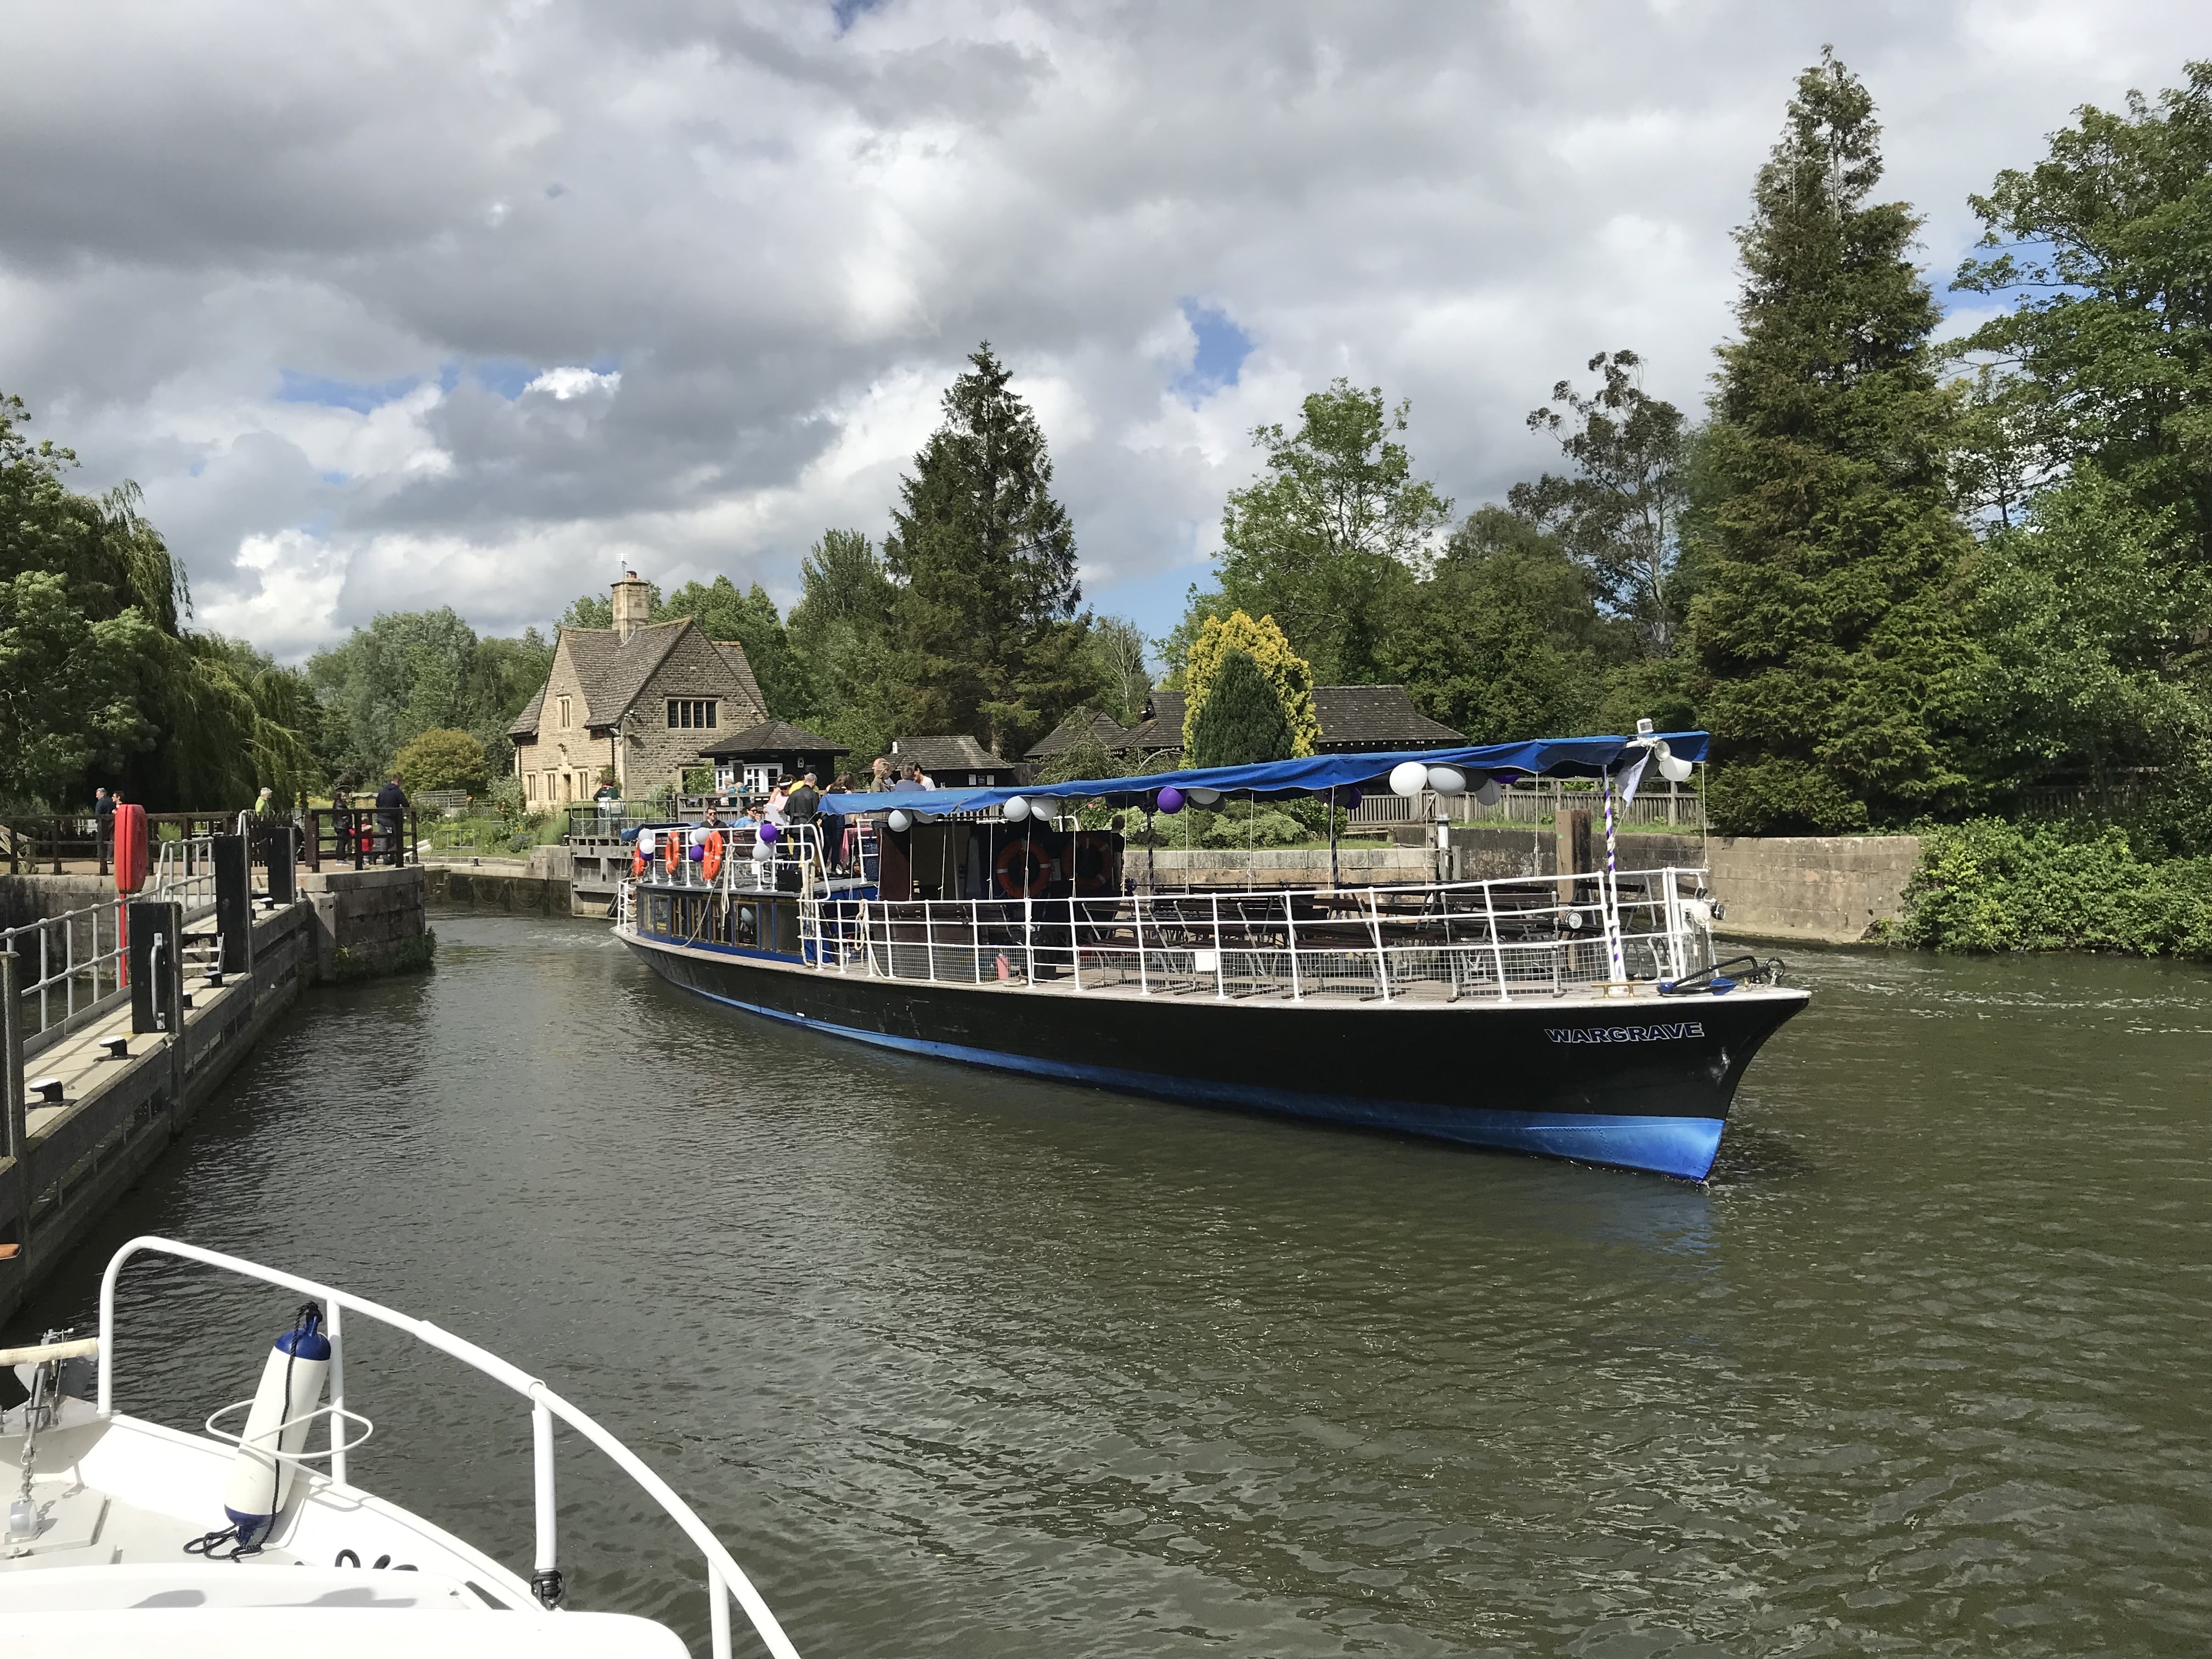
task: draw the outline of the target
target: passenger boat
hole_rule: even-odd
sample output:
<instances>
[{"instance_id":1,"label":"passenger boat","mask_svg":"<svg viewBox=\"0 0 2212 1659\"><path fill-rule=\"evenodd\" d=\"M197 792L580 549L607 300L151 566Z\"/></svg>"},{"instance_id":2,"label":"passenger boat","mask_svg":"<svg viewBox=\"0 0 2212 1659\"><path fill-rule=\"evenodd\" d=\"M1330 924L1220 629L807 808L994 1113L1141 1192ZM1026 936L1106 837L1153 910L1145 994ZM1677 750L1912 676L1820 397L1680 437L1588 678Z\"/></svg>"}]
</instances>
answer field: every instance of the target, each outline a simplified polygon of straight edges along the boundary
<instances>
[{"instance_id":1,"label":"passenger boat","mask_svg":"<svg viewBox=\"0 0 2212 1659\"><path fill-rule=\"evenodd\" d=\"M733 1598L775 1659L797 1659L793 1646L758 1593L704 1522L629 1448L586 1414L513 1364L427 1322L297 1275L170 1239L141 1236L114 1254L102 1279L96 1334L52 1332L39 1345L0 1352L29 1395L0 1417L0 1464L8 1516L0 1536L0 1627L14 1651L233 1659L239 1654L408 1655L412 1659L483 1655L669 1659L690 1650L665 1625L619 1611L568 1611L557 1534L556 1425L606 1455L672 1518L702 1558L713 1659L729 1659ZM348 1457L374 1433L345 1368L348 1318L374 1320L463 1363L511 1390L532 1421L535 1548L528 1575L349 1479ZM260 1382L252 1396L206 1413L210 1401L162 1399L165 1416L206 1417L203 1432L179 1431L116 1409L118 1277L128 1262L150 1254L204 1265L281 1289L297 1302L268 1348L239 1355L241 1379L258 1368ZM127 1352L136 1360L155 1351L158 1335L134 1330ZM379 1442L386 1461L407 1449Z\"/></svg>"},{"instance_id":2,"label":"passenger boat","mask_svg":"<svg viewBox=\"0 0 2212 1659\"><path fill-rule=\"evenodd\" d=\"M848 874L811 825L760 839L748 828L676 825L646 830L616 908L616 934L668 981L726 1006L892 1049L1166 1099L1399 1131L1463 1143L1703 1180L1711 1167L1740 1079L1761 1046L1808 998L1779 982L1781 963L1717 960L1704 871L1615 868L1613 805L1656 757L1680 769L1704 757L1704 733L1639 735L1361 755L1027 787L829 796L827 809L878 822L876 856ZM1363 788L1495 790L1528 776L1590 778L1607 807L1607 868L1568 875L1377 887L1188 892L1139 890L1123 835L1076 826L1071 809L1096 802L1146 814L1223 799L1324 797L1346 805Z\"/></svg>"}]
</instances>

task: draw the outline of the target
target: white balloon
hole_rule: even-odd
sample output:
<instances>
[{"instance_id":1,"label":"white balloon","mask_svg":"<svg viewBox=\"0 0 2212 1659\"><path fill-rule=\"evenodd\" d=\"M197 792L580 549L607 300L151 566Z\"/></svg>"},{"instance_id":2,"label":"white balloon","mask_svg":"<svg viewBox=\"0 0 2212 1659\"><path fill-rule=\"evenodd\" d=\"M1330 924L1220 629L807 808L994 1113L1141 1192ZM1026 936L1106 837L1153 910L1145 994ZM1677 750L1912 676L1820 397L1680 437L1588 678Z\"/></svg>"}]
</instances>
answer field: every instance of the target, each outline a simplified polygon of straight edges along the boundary
<instances>
[{"instance_id":1,"label":"white balloon","mask_svg":"<svg viewBox=\"0 0 2212 1659\"><path fill-rule=\"evenodd\" d=\"M751 851L751 857L757 861L769 861L774 858L774 844L763 841L756 841Z\"/></svg>"},{"instance_id":2,"label":"white balloon","mask_svg":"<svg viewBox=\"0 0 2212 1659\"><path fill-rule=\"evenodd\" d=\"M1031 817L1040 822L1049 823L1059 810L1059 802L1052 797L1034 797L1028 799L1029 812Z\"/></svg>"},{"instance_id":3,"label":"white balloon","mask_svg":"<svg viewBox=\"0 0 2212 1659\"><path fill-rule=\"evenodd\" d=\"M1476 801L1486 808L1496 805L1504 795L1504 787L1496 776L1486 776L1483 782L1474 793Z\"/></svg>"},{"instance_id":4,"label":"white balloon","mask_svg":"<svg viewBox=\"0 0 2212 1659\"><path fill-rule=\"evenodd\" d=\"M1428 787L1441 796L1451 797L1464 793L1468 786L1468 776L1458 769L1449 767L1428 768L1425 774Z\"/></svg>"},{"instance_id":5,"label":"white balloon","mask_svg":"<svg viewBox=\"0 0 2212 1659\"><path fill-rule=\"evenodd\" d=\"M1212 807L1221 799L1220 792L1212 788L1194 787L1183 792L1188 800L1197 806Z\"/></svg>"},{"instance_id":6,"label":"white balloon","mask_svg":"<svg viewBox=\"0 0 2212 1659\"><path fill-rule=\"evenodd\" d=\"M902 833L911 827L913 820L905 811L895 809L887 815L887 825L894 833Z\"/></svg>"},{"instance_id":7,"label":"white balloon","mask_svg":"<svg viewBox=\"0 0 2212 1659\"><path fill-rule=\"evenodd\" d=\"M1024 798L1014 797L1004 803L1001 809L1003 820L1009 823L1021 823L1030 817L1030 805Z\"/></svg>"},{"instance_id":8,"label":"white balloon","mask_svg":"<svg viewBox=\"0 0 2212 1659\"><path fill-rule=\"evenodd\" d=\"M649 857L655 850L657 844L656 832L649 829L640 830L638 837L638 850Z\"/></svg>"},{"instance_id":9,"label":"white balloon","mask_svg":"<svg viewBox=\"0 0 2212 1659\"><path fill-rule=\"evenodd\" d=\"M1394 793L1402 797L1413 797L1419 794L1427 785L1429 772L1425 766L1418 761L1408 761L1395 767L1389 775L1389 787Z\"/></svg>"},{"instance_id":10,"label":"white balloon","mask_svg":"<svg viewBox=\"0 0 2212 1659\"><path fill-rule=\"evenodd\" d=\"M1662 776L1670 781L1678 783L1688 781L1693 773L1693 763L1670 753L1662 757L1659 761L1659 769Z\"/></svg>"}]
</instances>

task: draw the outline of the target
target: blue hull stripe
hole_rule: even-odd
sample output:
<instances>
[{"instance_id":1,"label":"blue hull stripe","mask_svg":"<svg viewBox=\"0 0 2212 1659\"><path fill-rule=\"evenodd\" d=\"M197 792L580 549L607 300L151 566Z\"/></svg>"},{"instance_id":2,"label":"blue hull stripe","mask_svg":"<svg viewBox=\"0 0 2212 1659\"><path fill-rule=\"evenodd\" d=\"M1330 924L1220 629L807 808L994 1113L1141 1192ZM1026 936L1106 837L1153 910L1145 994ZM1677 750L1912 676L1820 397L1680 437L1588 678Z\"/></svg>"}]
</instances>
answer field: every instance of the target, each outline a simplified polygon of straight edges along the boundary
<instances>
[{"instance_id":1,"label":"blue hull stripe","mask_svg":"<svg viewBox=\"0 0 2212 1659\"><path fill-rule=\"evenodd\" d=\"M1340 1123L1403 1131L1489 1148L1571 1159L1698 1180L1710 1173L1726 1124L1719 1118L1549 1113L1428 1104L1255 1087L1212 1080L1071 1063L981 1048L908 1037L848 1026L717 994L672 978L670 982L714 1001L775 1020L902 1052L1158 1097Z\"/></svg>"}]
</instances>

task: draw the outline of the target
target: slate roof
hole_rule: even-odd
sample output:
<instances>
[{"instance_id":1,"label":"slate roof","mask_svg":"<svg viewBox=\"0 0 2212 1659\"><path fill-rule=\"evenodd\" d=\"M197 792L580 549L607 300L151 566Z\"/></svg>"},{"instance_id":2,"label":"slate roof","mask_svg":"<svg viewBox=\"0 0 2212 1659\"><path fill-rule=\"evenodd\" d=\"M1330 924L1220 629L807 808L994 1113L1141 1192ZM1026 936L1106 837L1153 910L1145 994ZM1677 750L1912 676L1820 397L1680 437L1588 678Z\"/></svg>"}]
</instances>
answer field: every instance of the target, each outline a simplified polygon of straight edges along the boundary
<instances>
[{"instance_id":1,"label":"slate roof","mask_svg":"<svg viewBox=\"0 0 2212 1659\"><path fill-rule=\"evenodd\" d=\"M1395 750L1467 744L1469 738L1419 713L1403 685L1315 687L1312 695L1324 751L1350 752L1371 750Z\"/></svg>"},{"instance_id":2,"label":"slate roof","mask_svg":"<svg viewBox=\"0 0 2212 1659\"><path fill-rule=\"evenodd\" d=\"M897 738L892 744L892 757L897 765L912 759L924 772L933 774L939 769L1013 770L1012 763L984 748L973 735Z\"/></svg>"},{"instance_id":3,"label":"slate roof","mask_svg":"<svg viewBox=\"0 0 2212 1659\"><path fill-rule=\"evenodd\" d=\"M1315 687L1312 693L1323 753L1462 745L1471 739L1418 712L1402 685ZM1127 733L1122 746L1148 754L1182 750L1187 702L1182 691L1158 690L1147 701L1147 720Z\"/></svg>"},{"instance_id":4,"label":"slate roof","mask_svg":"<svg viewBox=\"0 0 2212 1659\"><path fill-rule=\"evenodd\" d=\"M508 728L508 736L514 739L535 738L546 687L541 685Z\"/></svg>"},{"instance_id":5,"label":"slate roof","mask_svg":"<svg viewBox=\"0 0 2212 1659\"><path fill-rule=\"evenodd\" d=\"M614 630L564 627L561 630L585 699L581 726L602 731L619 721L650 683L688 628L697 626L691 618L684 617L635 629L627 641L618 641ZM712 641L755 706L765 711L765 703L741 645L732 641ZM508 729L512 738L534 738L541 719L545 690L543 685Z\"/></svg>"},{"instance_id":6,"label":"slate roof","mask_svg":"<svg viewBox=\"0 0 2212 1659\"><path fill-rule=\"evenodd\" d=\"M1110 716L1085 708L1072 714L1028 751L1024 758L1035 762L1058 754L1087 738L1094 738L1109 752L1120 751L1127 744L1127 730Z\"/></svg>"},{"instance_id":7,"label":"slate roof","mask_svg":"<svg viewBox=\"0 0 2212 1659\"><path fill-rule=\"evenodd\" d=\"M1183 745L1183 728L1187 705L1185 694L1180 690L1153 690L1147 701L1144 720L1127 732L1122 747L1150 754L1172 750L1180 750Z\"/></svg>"},{"instance_id":8,"label":"slate roof","mask_svg":"<svg viewBox=\"0 0 2212 1659\"><path fill-rule=\"evenodd\" d=\"M750 757L796 755L849 755L850 748L785 721L771 720L726 737L699 751L702 757L734 759Z\"/></svg>"}]
</instances>

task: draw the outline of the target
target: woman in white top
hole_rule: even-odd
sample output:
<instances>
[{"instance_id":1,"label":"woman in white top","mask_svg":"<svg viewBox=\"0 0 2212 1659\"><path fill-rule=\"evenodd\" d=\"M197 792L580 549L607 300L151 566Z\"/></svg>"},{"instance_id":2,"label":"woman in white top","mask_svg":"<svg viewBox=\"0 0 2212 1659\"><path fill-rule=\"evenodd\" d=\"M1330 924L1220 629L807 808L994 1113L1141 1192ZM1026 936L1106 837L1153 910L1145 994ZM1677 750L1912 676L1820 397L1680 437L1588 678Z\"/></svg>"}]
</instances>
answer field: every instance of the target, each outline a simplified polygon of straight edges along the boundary
<instances>
[{"instance_id":1,"label":"woman in white top","mask_svg":"<svg viewBox=\"0 0 2212 1659\"><path fill-rule=\"evenodd\" d=\"M789 827L787 811L788 791L781 781L772 787L765 803L764 814L768 821L775 824L780 830Z\"/></svg>"}]
</instances>

